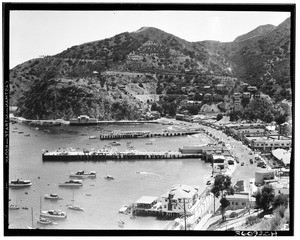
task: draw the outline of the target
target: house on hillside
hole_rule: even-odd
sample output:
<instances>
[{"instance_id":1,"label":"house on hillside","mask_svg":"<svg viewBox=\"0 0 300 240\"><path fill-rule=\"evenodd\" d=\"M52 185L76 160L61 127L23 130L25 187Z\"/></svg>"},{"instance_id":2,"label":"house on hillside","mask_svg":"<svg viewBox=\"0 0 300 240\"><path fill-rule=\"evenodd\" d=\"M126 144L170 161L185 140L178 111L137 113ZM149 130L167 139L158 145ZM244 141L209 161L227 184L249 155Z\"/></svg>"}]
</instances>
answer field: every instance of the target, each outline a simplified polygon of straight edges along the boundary
<instances>
[{"instance_id":1,"label":"house on hillside","mask_svg":"<svg viewBox=\"0 0 300 240\"><path fill-rule=\"evenodd\" d=\"M243 192L239 193L235 193L234 195L229 195L226 197L230 204L227 208L227 210L234 210L246 208L253 208L256 206L256 202L255 198L251 196L248 192L245 193Z\"/></svg>"},{"instance_id":2,"label":"house on hillside","mask_svg":"<svg viewBox=\"0 0 300 240\"><path fill-rule=\"evenodd\" d=\"M248 86L247 89L249 92L253 92L257 91L257 87L253 86Z\"/></svg>"},{"instance_id":3,"label":"house on hillside","mask_svg":"<svg viewBox=\"0 0 300 240\"><path fill-rule=\"evenodd\" d=\"M212 101L213 97L212 98L212 94L208 93L206 93L203 98L204 101Z\"/></svg>"},{"instance_id":4,"label":"house on hillside","mask_svg":"<svg viewBox=\"0 0 300 240\"><path fill-rule=\"evenodd\" d=\"M246 99L250 99L251 97L251 96L250 92L244 92L242 96L242 97Z\"/></svg>"},{"instance_id":5,"label":"house on hillside","mask_svg":"<svg viewBox=\"0 0 300 240\"><path fill-rule=\"evenodd\" d=\"M217 89L215 90L222 91L224 90L224 84L217 84L215 88Z\"/></svg>"},{"instance_id":6,"label":"house on hillside","mask_svg":"<svg viewBox=\"0 0 300 240\"><path fill-rule=\"evenodd\" d=\"M290 136L292 133L292 125L290 123L286 122L279 125L279 134L287 136Z\"/></svg>"},{"instance_id":7,"label":"house on hillside","mask_svg":"<svg viewBox=\"0 0 300 240\"><path fill-rule=\"evenodd\" d=\"M178 185L174 185L171 190L161 196L162 202L162 212L179 216L184 214L184 208L188 214L189 213L192 206L196 203L199 193L199 188L198 186Z\"/></svg>"}]
</instances>

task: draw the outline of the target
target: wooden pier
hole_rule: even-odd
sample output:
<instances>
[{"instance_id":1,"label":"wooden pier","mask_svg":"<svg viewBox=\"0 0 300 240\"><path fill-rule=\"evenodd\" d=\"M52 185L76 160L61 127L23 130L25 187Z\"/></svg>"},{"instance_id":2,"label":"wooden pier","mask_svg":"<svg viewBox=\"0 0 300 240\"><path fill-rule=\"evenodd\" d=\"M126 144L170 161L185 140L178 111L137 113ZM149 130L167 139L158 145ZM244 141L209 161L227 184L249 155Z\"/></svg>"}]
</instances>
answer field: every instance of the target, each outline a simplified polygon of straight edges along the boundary
<instances>
[{"instance_id":1,"label":"wooden pier","mask_svg":"<svg viewBox=\"0 0 300 240\"><path fill-rule=\"evenodd\" d=\"M111 160L120 161L125 160L129 161L133 160L166 159L200 159L202 155L200 154L183 154L179 152L99 152L93 151L95 152L71 151L70 152L64 151L56 151L52 152L46 152L42 154L43 161L104 161Z\"/></svg>"},{"instance_id":2,"label":"wooden pier","mask_svg":"<svg viewBox=\"0 0 300 240\"><path fill-rule=\"evenodd\" d=\"M119 139L138 138L144 138L161 137L165 137L184 136L198 134L201 132L199 131L195 131L175 132L158 132L154 133L148 132L137 132L131 131L133 132L124 132L110 133L106 133L100 134L100 140L113 139Z\"/></svg>"}]
</instances>

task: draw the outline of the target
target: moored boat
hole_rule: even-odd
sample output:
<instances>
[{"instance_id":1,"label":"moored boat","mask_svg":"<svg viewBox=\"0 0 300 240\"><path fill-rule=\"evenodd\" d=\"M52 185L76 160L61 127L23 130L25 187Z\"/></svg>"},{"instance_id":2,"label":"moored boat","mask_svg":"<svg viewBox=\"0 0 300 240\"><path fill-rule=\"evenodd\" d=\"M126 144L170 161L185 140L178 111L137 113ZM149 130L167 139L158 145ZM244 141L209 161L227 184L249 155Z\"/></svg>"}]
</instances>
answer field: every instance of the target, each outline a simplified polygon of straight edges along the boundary
<instances>
[{"instance_id":1,"label":"moored boat","mask_svg":"<svg viewBox=\"0 0 300 240\"><path fill-rule=\"evenodd\" d=\"M48 210L44 211L41 211L40 214L41 217L52 218L62 219L66 218L67 214L64 212L56 210Z\"/></svg>"},{"instance_id":2,"label":"moored boat","mask_svg":"<svg viewBox=\"0 0 300 240\"><path fill-rule=\"evenodd\" d=\"M47 218L40 217L37 221L38 223L46 225L50 225L54 222L50 219L47 219Z\"/></svg>"},{"instance_id":3,"label":"moored boat","mask_svg":"<svg viewBox=\"0 0 300 240\"><path fill-rule=\"evenodd\" d=\"M118 223L119 227L124 227L125 222L121 220L118 220Z\"/></svg>"},{"instance_id":4,"label":"moored boat","mask_svg":"<svg viewBox=\"0 0 300 240\"><path fill-rule=\"evenodd\" d=\"M92 178L96 177L96 172L94 171L88 171L90 172L84 171L78 171L76 172L70 172L69 177L74 177L81 178L88 177Z\"/></svg>"},{"instance_id":5,"label":"moored boat","mask_svg":"<svg viewBox=\"0 0 300 240\"><path fill-rule=\"evenodd\" d=\"M69 210L70 209L78 211L83 211L85 210L78 205L70 204L68 206Z\"/></svg>"},{"instance_id":6,"label":"moored boat","mask_svg":"<svg viewBox=\"0 0 300 240\"><path fill-rule=\"evenodd\" d=\"M11 180L10 184L9 182L9 187L16 187L14 188L23 187L27 187L31 186L32 182L31 184L31 180L22 180L16 179L18 180Z\"/></svg>"},{"instance_id":7,"label":"moored boat","mask_svg":"<svg viewBox=\"0 0 300 240\"><path fill-rule=\"evenodd\" d=\"M83 185L81 180L69 180L71 181L62 182L64 183L59 183L58 186L63 187L78 187Z\"/></svg>"},{"instance_id":8,"label":"moored boat","mask_svg":"<svg viewBox=\"0 0 300 240\"><path fill-rule=\"evenodd\" d=\"M104 178L110 180L114 180L114 177L110 175L108 175Z\"/></svg>"},{"instance_id":9,"label":"moored boat","mask_svg":"<svg viewBox=\"0 0 300 240\"><path fill-rule=\"evenodd\" d=\"M111 144L110 145L114 146L118 146L122 145L118 142L114 141L109 143Z\"/></svg>"},{"instance_id":10,"label":"moored boat","mask_svg":"<svg viewBox=\"0 0 300 240\"><path fill-rule=\"evenodd\" d=\"M14 210L18 210L20 207L17 205L12 204L12 205L9 206L9 209Z\"/></svg>"},{"instance_id":11,"label":"moored boat","mask_svg":"<svg viewBox=\"0 0 300 240\"><path fill-rule=\"evenodd\" d=\"M53 194L49 193L51 194L45 194L44 197L45 199L58 200L59 198L58 194Z\"/></svg>"}]
</instances>

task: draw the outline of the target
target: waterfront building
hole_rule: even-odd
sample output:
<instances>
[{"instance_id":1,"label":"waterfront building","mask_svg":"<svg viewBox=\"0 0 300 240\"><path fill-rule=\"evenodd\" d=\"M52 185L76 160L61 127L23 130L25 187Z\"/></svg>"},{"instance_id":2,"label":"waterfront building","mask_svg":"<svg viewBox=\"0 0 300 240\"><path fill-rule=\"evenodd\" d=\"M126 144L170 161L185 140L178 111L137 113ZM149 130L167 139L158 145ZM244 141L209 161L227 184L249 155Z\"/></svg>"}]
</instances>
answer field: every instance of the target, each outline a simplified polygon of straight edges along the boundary
<instances>
[{"instance_id":1,"label":"waterfront building","mask_svg":"<svg viewBox=\"0 0 300 240\"><path fill-rule=\"evenodd\" d=\"M157 203L158 199L157 197L151 196L143 196L137 200L134 204L136 209L140 208L141 209L150 209Z\"/></svg>"},{"instance_id":2,"label":"waterfront building","mask_svg":"<svg viewBox=\"0 0 300 240\"><path fill-rule=\"evenodd\" d=\"M215 170L216 168L221 170L225 168L225 157L222 155L212 155L212 160L214 168Z\"/></svg>"},{"instance_id":3,"label":"waterfront building","mask_svg":"<svg viewBox=\"0 0 300 240\"><path fill-rule=\"evenodd\" d=\"M70 119L70 125L78 125L93 124L97 124L97 119L95 118L90 118L89 116L85 115L81 115L76 118L74 118Z\"/></svg>"},{"instance_id":4,"label":"waterfront building","mask_svg":"<svg viewBox=\"0 0 300 240\"><path fill-rule=\"evenodd\" d=\"M188 214L189 213L192 206L196 203L199 193L199 188L198 186L178 185L174 185L171 190L161 196L162 202L162 212L168 214L183 215L185 210Z\"/></svg>"},{"instance_id":5,"label":"waterfront building","mask_svg":"<svg viewBox=\"0 0 300 240\"><path fill-rule=\"evenodd\" d=\"M287 150L281 148L277 148L279 149L272 150L271 152L274 159L275 160L277 161L285 167L285 168L289 168L290 166L291 154L291 150L289 150L291 149Z\"/></svg>"},{"instance_id":6,"label":"waterfront building","mask_svg":"<svg viewBox=\"0 0 300 240\"><path fill-rule=\"evenodd\" d=\"M255 174L255 184L258 185L263 185L265 182L265 180L274 180L275 178L275 171L273 170L261 169L263 170L256 171Z\"/></svg>"},{"instance_id":7,"label":"waterfront building","mask_svg":"<svg viewBox=\"0 0 300 240\"><path fill-rule=\"evenodd\" d=\"M228 210L233 210L242 209L247 207L249 208L253 208L256 206L255 199L255 198L251 196L248 192L242 193L242 192L240 193L236 193L233 195L229 195L226 197L230 204L227 209Z\"/></svg>"}]
</instances>

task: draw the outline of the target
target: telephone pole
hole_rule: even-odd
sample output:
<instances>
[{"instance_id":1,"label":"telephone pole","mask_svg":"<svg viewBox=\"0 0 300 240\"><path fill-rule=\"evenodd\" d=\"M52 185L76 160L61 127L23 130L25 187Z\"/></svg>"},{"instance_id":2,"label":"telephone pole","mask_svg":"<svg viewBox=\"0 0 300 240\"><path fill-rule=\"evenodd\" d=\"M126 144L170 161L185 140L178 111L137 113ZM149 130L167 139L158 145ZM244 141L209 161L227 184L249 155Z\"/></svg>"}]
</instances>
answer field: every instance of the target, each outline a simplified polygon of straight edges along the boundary
<instances>
[{"instance_id":1,"label":"telephone pole","mask_svg":"<svg viewBox=\"0 0 300 240\"><path fill-rule=\"evenodd\" d=\"M185 202L185 198L183 199L184 201L184 216L185 228L185 232L187 230L186 227L186 209Z\"/></svg>"}]
</instances>

